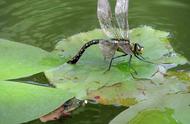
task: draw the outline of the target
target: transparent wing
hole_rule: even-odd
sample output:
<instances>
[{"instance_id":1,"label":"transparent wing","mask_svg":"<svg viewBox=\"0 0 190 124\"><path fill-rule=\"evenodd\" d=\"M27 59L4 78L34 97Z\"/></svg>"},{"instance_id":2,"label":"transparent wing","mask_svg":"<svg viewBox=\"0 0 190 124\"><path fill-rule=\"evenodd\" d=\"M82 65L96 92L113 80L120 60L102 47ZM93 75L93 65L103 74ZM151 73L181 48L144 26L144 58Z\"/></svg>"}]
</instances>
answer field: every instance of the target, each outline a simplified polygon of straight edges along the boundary
<instances>
[{"instance_id":1,"label":"transparent wing","mask_svg":"<svg viewBox=\"0 0 190 124\"><path fill-rule=\"evenodd\" d=\"M115 38L117 36L116 32L113 27L112 23L113 19L112 21L112 15L111 8L109 4L108 0L98 0L97 12L97 16L101 27L104 32L107 36L111 38Z\"/></svg>"},{"instance_id":2,"label":"transparent wing","mask_svg":"<svg viewBox=\"0 0 190 124\"><path fill-rule=\"evenodd\" d=\"M127 39L129 38L128 31L129 31L128 18L128 6L129 0L117 0L115 8L115 17L119 28L120 36L121 34L122 38Z\"/></svg>"},{"instance_id":3,"label":"transparent wing","mask_svg":"<svg viewBox=\"0 0 190 124\"><path fill-rule=\"evenodd\" d=\"M105 40L101 40L99 44L100 46L100 48L102 52L105 59L111 59L114 55L118 47L115 43L113 43L108 40L109 41Z\"/></svg>"}]
</instances>

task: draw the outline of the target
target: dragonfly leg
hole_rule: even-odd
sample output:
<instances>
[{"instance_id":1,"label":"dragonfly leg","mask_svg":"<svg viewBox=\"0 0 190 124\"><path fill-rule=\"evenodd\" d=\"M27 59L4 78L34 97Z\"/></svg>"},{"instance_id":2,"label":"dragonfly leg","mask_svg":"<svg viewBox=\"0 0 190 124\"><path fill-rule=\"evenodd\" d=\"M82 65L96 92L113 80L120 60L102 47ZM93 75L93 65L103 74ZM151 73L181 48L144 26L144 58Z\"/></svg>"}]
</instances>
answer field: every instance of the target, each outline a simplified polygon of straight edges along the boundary
<instances>
[{"instance_id":1,"label":"dragonfly leg","mask_svg":"<svg viewBox=\"0 0 190 124\"><path fill-rule=\"evenodd\" d=\"M113 60L121 57L127 56L129 54L124 54L122 55L121 55L114 57L111 58L108 69L105 71L110 71Z\"/></svg>"},{"instance_id":2,"label":"dragonfly leg","mask_svg":"<svg viewBox=\"0 0 190 124\"><path fill-rule=\"evenodd\" d=\"M129 69L132 69L136 75L138 74L136 70L131 66L132 55L131 54L128 62Z\"/></svg>"},{"instance_id":3,"label":"dragonfly leg","mask_svg":"<svg viewBox=\"0 0 190 124\"><path fill-rule=\"evenodd\" d=\"M133 73L130 72L130 73L133 78L133 79L140 80L145 80L152 81L152 79L148 78L143 78L134 76Z\"/></svg>"},{"instance_id":4,"label":"dragonfly leg","mask_svg":"<svg viewBox=\"0 0 190 124\"><path fill-rule=\"evenodd\" d=\"M144 60L146 59L141 55L138 56L140 57Z\"/></svg>"},{"instance_id":5,"label":"dragonfly leg","mask_svg":"<svg viewBox=\"0 0 190 124\"><path fill-rule=\"evenodd\" d=\"M152 64L157 64L146 60L145 59L143 56L139 56L135 54L135 57L140 60L144 62Z\"/></svg>"}]
</instances>

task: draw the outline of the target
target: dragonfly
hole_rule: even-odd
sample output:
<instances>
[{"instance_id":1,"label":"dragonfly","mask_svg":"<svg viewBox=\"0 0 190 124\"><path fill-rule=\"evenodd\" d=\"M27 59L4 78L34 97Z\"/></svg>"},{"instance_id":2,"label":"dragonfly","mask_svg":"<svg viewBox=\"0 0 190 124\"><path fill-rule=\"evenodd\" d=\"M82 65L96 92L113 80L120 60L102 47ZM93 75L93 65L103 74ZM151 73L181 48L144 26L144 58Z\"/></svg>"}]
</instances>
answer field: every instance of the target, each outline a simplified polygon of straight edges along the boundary
<instances>
[{"instance_id":1,"label":"dragonfly","mask_svg":"<svg viewBox=\"0 0 190 124\"><path fill-rule=\"evenodd\" d=\"M98 0L97 9L97 15L100 25L101 29L108 37L108 39L94 39L84 44L77 54L66 63L72 64L76 64L79 60L87 48L91 47L90 46L99 44L100 50L101 50L104 57L106 59L110 60L109 62L109 66L107 70L108 72L111 68L112 64L113 60L114 60L121 57L129 56L129 58L128 65L130 69L132 69L135 74L137 74L137 71L132 67L131 66L131 60L133 56L142 61L150 63L150 62L145 60L145 59L142 55L144 47L138 43L132 43L130 40L129 33L128 14L128 10L129 0L118 0L116 1L115 10L115 16L112 15L110 4L108 0ZM122 53L121 55L115 56L116 55L116 51L118 51Z\"/></svg>"}]
</instances>

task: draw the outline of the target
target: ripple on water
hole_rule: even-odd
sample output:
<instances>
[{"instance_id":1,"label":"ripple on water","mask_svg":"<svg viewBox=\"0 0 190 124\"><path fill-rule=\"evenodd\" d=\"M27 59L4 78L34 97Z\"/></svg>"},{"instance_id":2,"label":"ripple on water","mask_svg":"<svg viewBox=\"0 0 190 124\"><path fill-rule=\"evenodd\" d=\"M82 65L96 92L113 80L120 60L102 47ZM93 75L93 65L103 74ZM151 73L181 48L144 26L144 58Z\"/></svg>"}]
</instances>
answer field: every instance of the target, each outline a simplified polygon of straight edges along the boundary
<instances>
[{"instance_id":1,"label":"ripple on water","mask_svg":"<svg viewBox=\"0 0 190 124\"><path fill-rule=\"evenodd\" d=\"M89 19L90 18L86 18L79 16L87 14L85 10L86 10L86 5L92 5L96 3L92 2L88 2L91 0L70 1L66 0L44 0L16 1L12 1L0 0L0 7L1 5L0 13L0 17L3 18L0 22L1 29L0 30L0 37L26 43L32 45L41 47L45 49L52 49L57 39L60 39L71 33L69 32L73 32L81 26L82 20ZM82 3L84 5L78 5ZM92 13L95 14L95 12ZM73 23L73 25L70 24Z\"/></svg>"}]
</instances>

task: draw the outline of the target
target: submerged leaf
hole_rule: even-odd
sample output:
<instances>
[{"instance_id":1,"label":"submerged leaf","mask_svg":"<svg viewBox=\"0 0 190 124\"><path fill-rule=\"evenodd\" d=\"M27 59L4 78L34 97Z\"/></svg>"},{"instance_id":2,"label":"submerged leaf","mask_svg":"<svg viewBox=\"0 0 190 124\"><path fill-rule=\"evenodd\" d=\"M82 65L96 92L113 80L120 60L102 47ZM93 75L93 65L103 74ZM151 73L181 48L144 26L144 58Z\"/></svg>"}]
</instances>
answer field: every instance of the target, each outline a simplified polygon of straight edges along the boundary
<instances>
[{"instance_id":1,"label":"submerged leaf","mask_svg":"<svg viewBox=\"0 0 190 124\"><path fill-rule=\"evenodd\" d=\"M4 39L0 39L0 59L1 57L0 66L0 80L13 79L27 76L38 73L51 68L59 65L63 63L65 61L56 55L43 50L39 48L23 44L6 40Z\"/></svg>"},{"instance_id":2,"label":"submerged leaf","mask_svg":"<svg viewBox=\"0 0 190 124\"><path fill-rule=\"evenodd\" d=\"M139 113L135 118L131 120L128 124L153 124L151 123L158 124L179 124L172 116L173 112L172 114L172 110L168 109L167 109L163 111L155 109L153 110L146 110Z\"/></svg>"},{"instance_id":3,"label":"submerged leaf","mask_svg":"<svg viewBox=\"0 0 190 124\"><path fill-rule=\"evenodd\" d=\"M162 95L159 97L147 100L133 106L119 114L119 115L110 122L110 124L153 124L151 123L158 124L189 124L190 120L189 116L190 112L189 103L190 105L190 94L188 93L184 94L174 94Z\"/></svg>"},{"instance_id":4,"label":"submerged leaf","mask_svg":"<svg viewBox=\"0 0 190 124\"><path fill-rule=\"evenodd\" d=\"M49 88L40 86L25 84L16 82L4 81L0 81L0 95L1 93L0 102L0 123L3 124L12 124L21 123L36 119L54 110L63 104L64 102L73 97L74 96L70 92L66 92L62 90L53 88Z\"/></svg>"}]
</instances>

